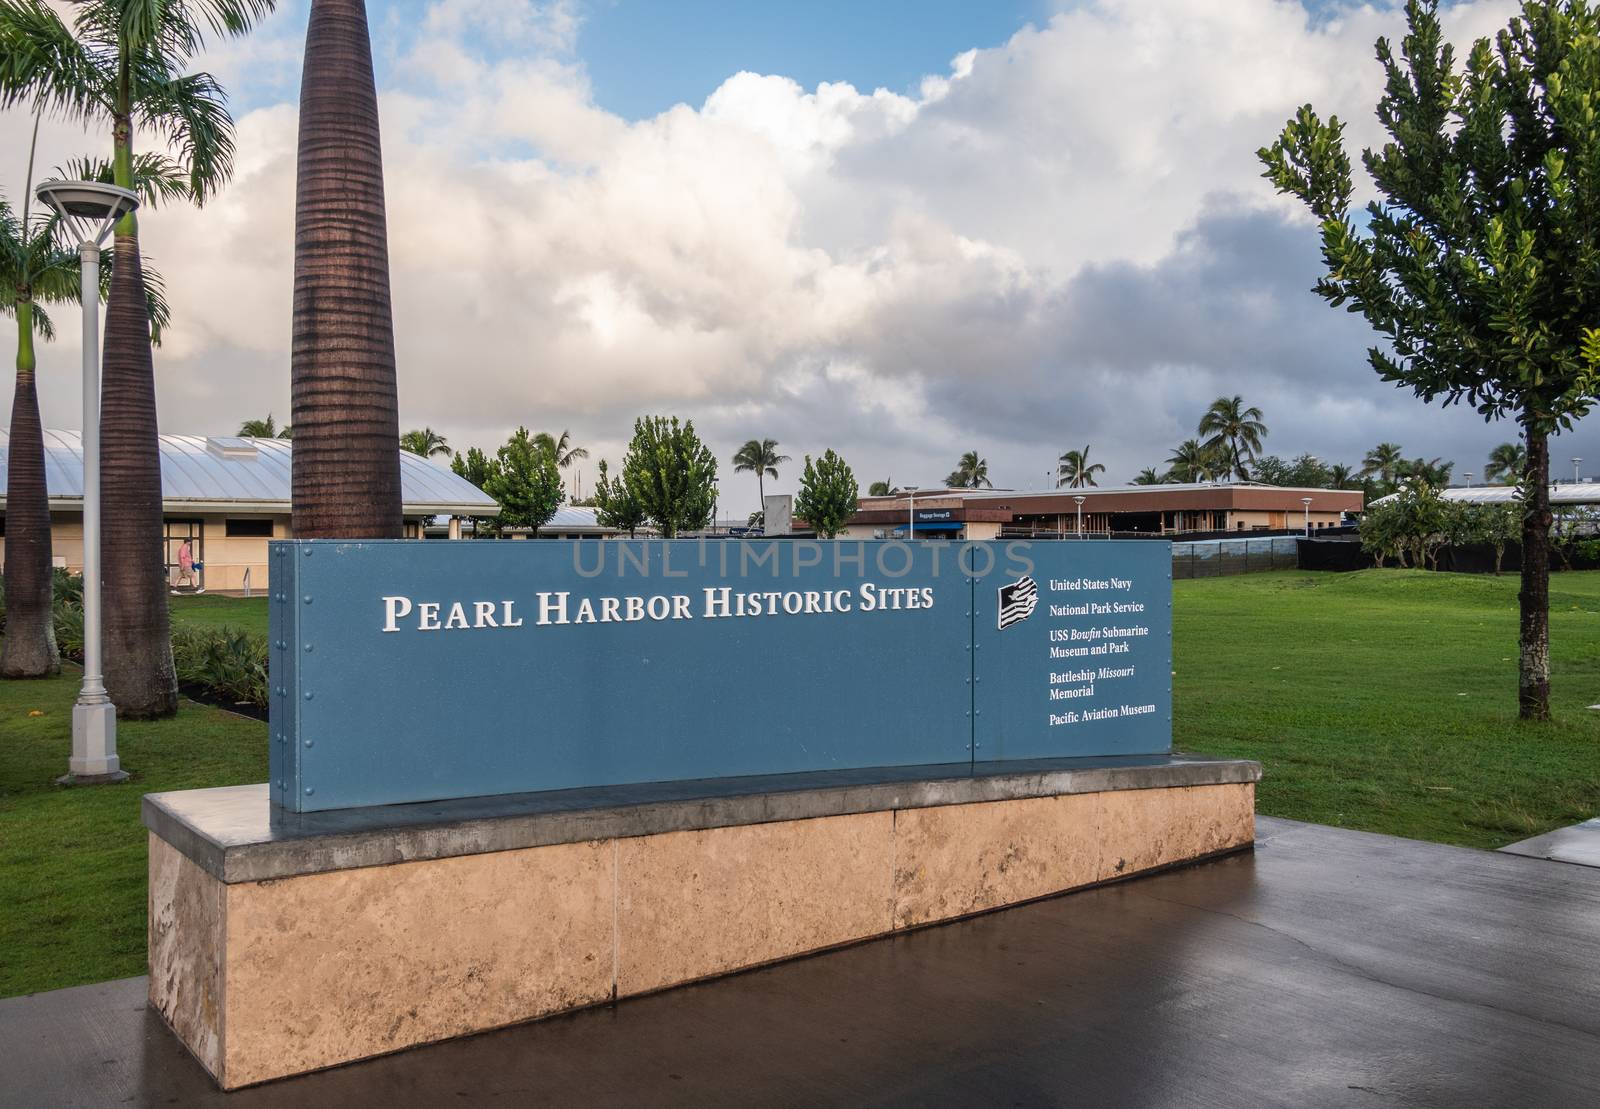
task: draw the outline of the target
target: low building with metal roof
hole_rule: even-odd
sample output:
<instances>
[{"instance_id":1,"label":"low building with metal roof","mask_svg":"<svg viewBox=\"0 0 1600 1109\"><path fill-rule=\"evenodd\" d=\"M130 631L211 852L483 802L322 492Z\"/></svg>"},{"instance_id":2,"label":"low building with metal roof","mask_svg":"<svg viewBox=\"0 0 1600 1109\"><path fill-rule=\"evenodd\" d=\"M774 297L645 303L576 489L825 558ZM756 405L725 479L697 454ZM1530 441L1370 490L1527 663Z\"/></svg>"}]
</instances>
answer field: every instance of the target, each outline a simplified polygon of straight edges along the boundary
<instances>
[{"instance_id":1,"label":"low building with metal roof","mask_svg":"<svg viewBox=\"0 0 1600 1109\"><path fill-rule=\"evenodd\" d=\"M1362 511L1364 494L1359 490L1278 487L1250 482L1218 482L1022 490L932 489L861 498L846 533L855 538L904 536L909 524L918 536L946 536L963 539L1110 534L1163 536L1308 530L1313 532L1339 526L1347 515Z\"/></svg>"},{"instance_id":2,"label":"low building with metal roof","mask_svg":"<svg viewBox=\"0 0 1600 1109\"><path fill-rule=\"evenodd\" d=\"M205 589L228 591L266 588L268 575L267 540L291 537L291 477L292 439L163 435L160 439L165 551L170 585L181 591ZM490 516L498 514L499 504L465 479L419 456L399 451L403 505L407 536L423 537L425 521L435 517ZM78 573L82 560L83 450L78 431L44 431L47 488L52 519L52 545L55 564ZM0 431L0 513L4 512L4 484L9 462L9 435ZM459 538L459 527L449 526L446 534Z\"/></svg>"}]
</instances>

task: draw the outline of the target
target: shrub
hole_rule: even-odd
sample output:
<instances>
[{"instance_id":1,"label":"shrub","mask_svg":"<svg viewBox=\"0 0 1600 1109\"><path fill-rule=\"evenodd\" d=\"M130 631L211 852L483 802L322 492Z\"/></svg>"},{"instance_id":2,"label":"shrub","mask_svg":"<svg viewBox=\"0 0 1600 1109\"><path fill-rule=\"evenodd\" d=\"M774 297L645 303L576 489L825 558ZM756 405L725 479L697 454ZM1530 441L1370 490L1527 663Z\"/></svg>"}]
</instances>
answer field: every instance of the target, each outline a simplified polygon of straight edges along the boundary
<instances>
[{"instance_id":1,"label":"shrub","mask_svg":"<svg viewBox=\"0 0 1600 1109\"><path fill-rule=\"evenodd\" d=\"M268 703L268 647L264 636L231 627L203 628L181 625L173 629L172 642L174 663L178 680L182 683L199 686L224 702L251 706L264 711Z\"/></svg>"},{"instance_id":2,"label":"shrub","mask_svg":"<svg viewBox=\"0 0 1600 1109\"><path fill-rule=\"evenodd\" d=\"M53 611L53 620L56 639L59 651L63 657L82 662L84 646L84 618L82 608L57 602Z\"/></svg>"}]
</instances>

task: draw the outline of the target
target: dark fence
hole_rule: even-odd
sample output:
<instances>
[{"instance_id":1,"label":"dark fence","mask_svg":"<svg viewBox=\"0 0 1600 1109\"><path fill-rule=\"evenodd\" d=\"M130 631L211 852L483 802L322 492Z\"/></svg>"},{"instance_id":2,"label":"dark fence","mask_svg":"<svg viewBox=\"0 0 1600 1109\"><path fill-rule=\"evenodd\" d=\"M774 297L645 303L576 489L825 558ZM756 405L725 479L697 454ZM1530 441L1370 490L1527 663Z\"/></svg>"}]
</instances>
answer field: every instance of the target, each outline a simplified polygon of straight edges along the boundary
<instances>
[{"instance_id":1,"label":"dark fence","mask_svg":"<svg viewBox=\"0 0 1600 1109\"><path fill-rule=\"evenodd\" d=\"M1172 543L1172 567L1174 579L1208 578L1263 571L1294 569L1300 567L1296 544L1301 541L1292 535L1258 538L1179 542Z\"/></svg>"},{"instance_id":2,"label":"dark fence","mask_svg":"<svg viewBox=\"0 0 1600 1109\"><path fill-rule=\"evenodd\" d=\"M1319 539L1299 540L1298 567L1307 570L1345 572L1374 568L1377 560L1354 540ZM1492 544L1480 543L1445 547L1437 552L1436 568L1443 572L1488 574L1495 571L1495 553ZM1565 559L1559 549L1552 549L1550 559L1551 571L1600 569L1600 559L1573 552ZM1512 542L1505 547L1500 563L1501 573L1518 573L1521 569L1521 543ZM1391 559L1387 565L1395 566Z\"/></svg>"}]
</instances>

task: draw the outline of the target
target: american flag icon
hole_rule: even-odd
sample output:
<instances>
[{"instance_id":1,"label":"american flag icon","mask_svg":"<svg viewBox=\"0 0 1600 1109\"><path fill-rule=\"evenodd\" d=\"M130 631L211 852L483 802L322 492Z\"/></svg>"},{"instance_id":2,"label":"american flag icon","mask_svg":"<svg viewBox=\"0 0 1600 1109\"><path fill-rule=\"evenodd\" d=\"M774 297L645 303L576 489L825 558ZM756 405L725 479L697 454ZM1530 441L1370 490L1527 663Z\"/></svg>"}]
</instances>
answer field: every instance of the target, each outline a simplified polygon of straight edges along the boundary
<instances>
[{"instance_id":1,"label":"american flag icon","mask_svg":"<svg viewBox=\"0 0 1600 1109\"><path fill-rule=\"evenodd\" d=\"M999 587L998 628L1002 630L1025 619L1033 613L1037 603L1037 586L1032 576L1026 576L1015 582Z\"/></svg>"}]
</instances>

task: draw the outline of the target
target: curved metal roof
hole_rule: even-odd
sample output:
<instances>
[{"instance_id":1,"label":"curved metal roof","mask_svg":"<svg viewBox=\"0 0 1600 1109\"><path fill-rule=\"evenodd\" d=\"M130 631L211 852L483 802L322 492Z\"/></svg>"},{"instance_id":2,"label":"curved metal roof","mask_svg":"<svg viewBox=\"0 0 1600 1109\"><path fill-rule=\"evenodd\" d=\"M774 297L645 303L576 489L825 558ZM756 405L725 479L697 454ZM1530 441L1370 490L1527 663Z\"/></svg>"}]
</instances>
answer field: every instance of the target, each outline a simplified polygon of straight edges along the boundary
<instances>
[{"instance_id":1,"label":"curved metal roof","mask_svg":"<svg viewBox=\"0 0 1600 1109\"><path fill-rule=\"evenodd\" d=\"M159 437L164 507L168 510L211 508L257 511L290 511L292 440L259 438L164 435ZM403 510L409 515L458 513L484 516L497 514L500 508L494 500L461 477L418 456L400 451ZM77 507L83 496L83 461L81 437L77 431L45 430L46 482L52 507ZM9 459L9 435L0 430L0 503Z\"/></svg>"},{"instance_id":2,"label":"curved metal roof","mask_svg":"<svg viewBox=\"0 0 1600 1109\"><path fill-rule=\"evenodd\" d=\"M1480 504L1502 504L1517 501L1517 488L1506 484L1447 488L1438 491L1440 498L1451 501ZM1566 505L1589 505L1600 504L1600 482L1585 480L1577 483L1566 482L1549 486L1550 503L1555 506ZM1374 501L1373 504L1381 504L1398 497L1397 492Z\"/></svg>"}]
</instances>

